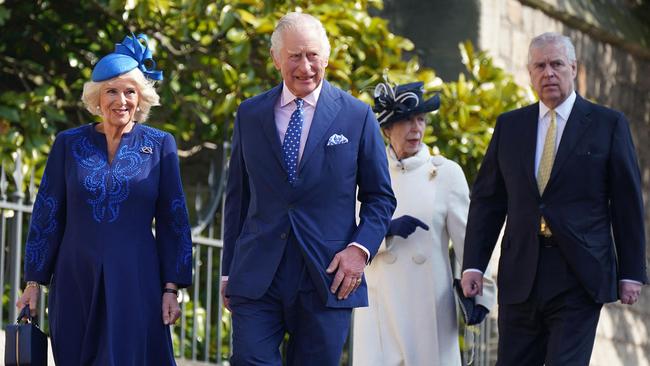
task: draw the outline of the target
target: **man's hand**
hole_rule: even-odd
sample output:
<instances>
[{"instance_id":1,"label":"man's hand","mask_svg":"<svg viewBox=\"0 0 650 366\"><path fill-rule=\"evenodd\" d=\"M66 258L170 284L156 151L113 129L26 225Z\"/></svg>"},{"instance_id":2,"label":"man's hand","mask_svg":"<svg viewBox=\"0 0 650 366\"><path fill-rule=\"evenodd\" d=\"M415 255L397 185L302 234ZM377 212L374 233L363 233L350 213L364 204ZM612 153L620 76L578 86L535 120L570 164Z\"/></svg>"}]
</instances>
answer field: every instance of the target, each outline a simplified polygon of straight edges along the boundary
<instances>
[{"instance_id":1,"label":"man's hand","mask_svg":"<svg viewBox=\"0 0 650 366\"><path fill-rule=\"evenodd\" d=\"M361 280L367 259L364 251L356 246L351 245L346 248L335 255L332 261L326 270L329 275L336 271L330 290L334 294L338 293L337 298L340 300L347 299L350 293L358 288L361 283Z\"/></svg>"},{"instance_id":2,"label":"man's hand","mask_svg":"<svg viewBox=\"0 0 650 366\"><path fill-rule=\"evenodd\" d=\"M637 283L625 281L619 281L619 292L620 300L622 304L632 305L638 301L641 291L642 285Z\"/></svg>"},{"instance_id":3,"label":"man's hand","mask_svg":"<svg viewBox=\"0 0 650 366\"><path fill-rule=\"evenodd\" d=\"M465 271L462 276L461 280L461 284L463 292L466 297L474 297L478 295L482 295L483 279L482 273L474 271Z\"/></svg>"},{"instance_id":4,"label":"man's hand","mask_svg":"<svg viewBox=\"0 0 650 366\"><path fill-rule=\"evenodd\" d=\"M221 283L221 288L220 292L222 299L222 301L224 305L226 308L227 309L232 312L229 305L229 300L227 296L226 298L226 290L228 282L228 280L222 280Z\"/></svg>"},{"instance_id":5,"label":"man's hand","mask_svg":"<svg viewBox=\"0 0 650 366\"><path fill-rule=\"evenodd\" d=\"M392 220L389 226L389 228L386 236L396 235L406 239L409 236L420 226L423 230L429 230L428 225L416 218L408 215L404 215L400 217Z\"/></svg>"}]
</instances>

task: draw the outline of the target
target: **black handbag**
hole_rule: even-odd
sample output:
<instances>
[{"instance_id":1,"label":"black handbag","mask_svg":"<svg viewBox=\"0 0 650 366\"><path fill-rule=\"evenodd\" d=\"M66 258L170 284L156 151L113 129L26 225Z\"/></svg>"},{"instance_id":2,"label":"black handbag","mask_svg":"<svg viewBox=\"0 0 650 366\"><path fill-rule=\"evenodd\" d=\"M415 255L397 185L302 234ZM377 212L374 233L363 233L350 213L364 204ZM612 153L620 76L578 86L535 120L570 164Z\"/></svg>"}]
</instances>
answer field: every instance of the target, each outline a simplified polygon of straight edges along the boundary
<instances>
[{"instance_id":1,"label":"black handbag","mask_svg":"<svg viewBox=\"0 0 650 366\"><path fill-rule=\"evenodd\" d=\"M455 296L463 317L464 323L468 325L474 325L469 323L471 319L473 315L476 310L476 304L474 298L469 298L464 295L461 284L459 279L454 279L453 284Z\"/></svg>"},{"instance_id":2,"label":"black handbag","mask_svg":"<svg viewBox=\"0 0 650 366\"><path fill-rule=\"evenodd\" d=\"M30 313L29 306L26 306L21 312L15 324L6 326L5 339L5 356L4 360L6 366L47 366L48 356L48 344L47 337L38 327Z\"/></svg>"}]
</instances>

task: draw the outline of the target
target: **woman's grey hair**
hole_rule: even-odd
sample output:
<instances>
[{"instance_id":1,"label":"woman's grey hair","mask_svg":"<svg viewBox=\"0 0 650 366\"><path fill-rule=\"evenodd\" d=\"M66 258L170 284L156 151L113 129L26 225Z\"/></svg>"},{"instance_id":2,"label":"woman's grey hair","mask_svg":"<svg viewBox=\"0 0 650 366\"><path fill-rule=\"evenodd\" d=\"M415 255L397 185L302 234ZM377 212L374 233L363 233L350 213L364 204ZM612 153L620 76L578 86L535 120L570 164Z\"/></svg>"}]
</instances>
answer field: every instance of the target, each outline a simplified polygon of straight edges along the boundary
<instances>
[{"instance_id":1,"label":"woman's grey hair","mask_svg":"<svg viewBox=\"0 0 650 366\"><path fill-rule=\"evenodd\" d=\"M143 122L147 120L151 107L160 105L160 98L154 87L154 82L146 78L140 70L136 68L135 69L111 79L99 82L89 81L84 84L83 91L81 99L86 109L93 115L102 116L99 106L101 89L105 84L120 78L129 78L134 81L138 90L139 102L134 117L134 121Z\"/></svg>"},{"instance_id":2,"label":"woman's grey hair","mask_svg":"<svg viewBox=\"0 0 650 366\"><path fill-rule=\"evenodd\" d=\"M331 48L325 28L319 20L313 16L308 14L296 12L290 12L283 16L279 21L271 37L271 52L279 52L283 46L283 34L288 30L295 31L299 31L304 27L311 27L315 29L321 39L321 43L325 56L329 58Z\"/></svg>"},{"instance_id":3,"label":"woman's grey hair","mask_svg":"<svg viewBox=\"0 0 650 366\"><path fill-rule=\"evenodd\" d=\"M547 32L533 38L530 43L528 55L528 63L530 64L532 56L532 50L543 46L549 44L554 44L563 45L567 59L572 63L576 61L576 57L575 48L570 39L570 38L561 34L553 32Z\"/></svg>"}]
</instances>

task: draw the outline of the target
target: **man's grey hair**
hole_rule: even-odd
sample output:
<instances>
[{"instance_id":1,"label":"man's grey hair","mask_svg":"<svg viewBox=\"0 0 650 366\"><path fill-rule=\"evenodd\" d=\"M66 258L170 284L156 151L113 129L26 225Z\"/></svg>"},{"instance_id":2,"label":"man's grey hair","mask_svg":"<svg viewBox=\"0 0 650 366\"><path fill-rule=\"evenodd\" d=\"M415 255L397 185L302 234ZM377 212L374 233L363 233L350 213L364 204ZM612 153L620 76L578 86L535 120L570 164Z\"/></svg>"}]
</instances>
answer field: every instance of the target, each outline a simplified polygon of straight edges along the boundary
<instances>
[{"instance_id":1,"label":"man's grey hair","mask_svg":"<svg viewBox=\"0 0 650 366\"><path fill-rule=\"evenodd\" d=\"M537 36L531 40L529 48L528 57L528 63L531 64L532 54L532 50L538 48L542 47L548 44L552 44L563 45L567 59L572 63L576 61L576 57L575 48L569 37L563 35L558 33L552 32L548 32Z\"/></svg>"},{"instance_id":2,"label":"man's grey hair","mask_svg":"<svg viewBox=\"0 0 650 366\"><path fill-rule=\"evenodd\" d=\"M290 12L283 16L279 21L271 37L271 52L279 52L283 46L283 36L285 31L300 31L306 27L311 27L317 32L321 40L322 49L326 58L329 58L331 48L325 28L319 20L313 16L308 14L296 12Z\"/></svg>"}]
</instances>

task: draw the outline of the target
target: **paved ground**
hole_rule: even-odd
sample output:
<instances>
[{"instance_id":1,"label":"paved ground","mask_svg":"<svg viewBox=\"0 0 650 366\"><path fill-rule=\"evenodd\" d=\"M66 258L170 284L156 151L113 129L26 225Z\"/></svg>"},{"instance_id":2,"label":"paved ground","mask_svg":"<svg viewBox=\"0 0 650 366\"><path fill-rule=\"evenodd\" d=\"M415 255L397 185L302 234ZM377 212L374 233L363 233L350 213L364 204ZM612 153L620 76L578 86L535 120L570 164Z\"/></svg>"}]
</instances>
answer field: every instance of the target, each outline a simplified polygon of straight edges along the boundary
<instances>
[{"instance_id":1,"label":"paved ground","mask_svg":"<svg viewBox=\"0 0 650 366\"><path fill-rule=\"evenodd\" d=\"M214 364L211 364L194 361L181 360L177 360L177 366L214 366ZM223 366L227 366L227 364L220 364Z\"/></svg>"},{"instance_id":2,"label":"paved ground","mask_svg":"<svg viewBox=\"0 0 650 366\"><path fill-rule=\"evenodd\" d=\"M5 334L4 330L0 330L0 365L4 365L5 338ZM184 360L177 360L177 366L207 366L213 364L208 364L199 362L195 362ZM56 364L53 361L51 349L51 345L48 345L48 350L49 356L48 365L52 366Z\"/></svg>"}]
</instances>

